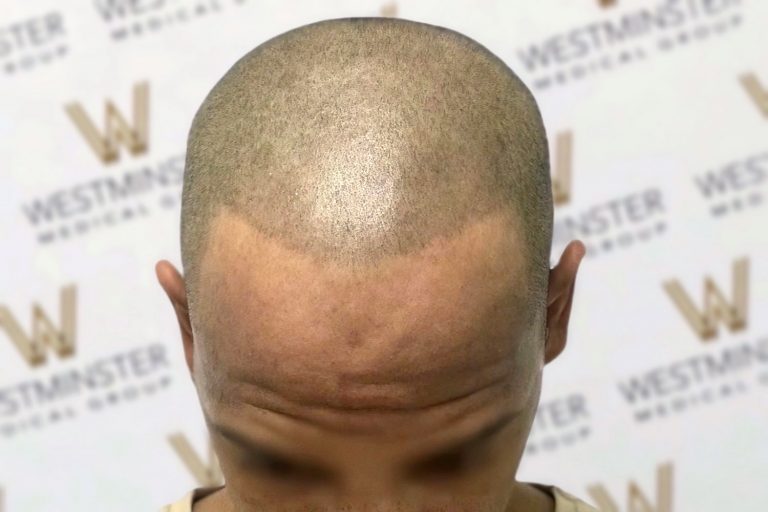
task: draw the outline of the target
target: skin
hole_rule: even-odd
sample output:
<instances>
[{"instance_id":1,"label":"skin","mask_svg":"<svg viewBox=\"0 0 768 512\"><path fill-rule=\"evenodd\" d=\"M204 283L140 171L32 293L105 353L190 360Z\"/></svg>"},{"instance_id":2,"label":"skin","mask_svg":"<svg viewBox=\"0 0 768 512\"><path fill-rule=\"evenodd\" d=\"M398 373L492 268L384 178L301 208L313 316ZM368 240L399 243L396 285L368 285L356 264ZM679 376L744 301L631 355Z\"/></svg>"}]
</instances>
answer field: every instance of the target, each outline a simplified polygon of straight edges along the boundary
<instances>
[{"instance_id":1,"label":"skin","mask_svg":"<svg viewBox=\"0 0 768 512\"><path fill-rule=\"evenodd\" d=\"M180 326L185 355L227 486L195 504L194 511L395 511L552 512L555 506L551 495L515 477L539 399L543 366L556 358L565 347L576 274L586 247L579 241L570 242L550 274L546 312L547 336L524 306L524 299L510 298L508 291L522 289L524 270L519 240L499 216L484 217L452 239L437 239L419 253L386 260L375 269L354 272L320 263L262 236L234 213L222 209L215 219L203 259L199 296L205 299L204 313L189 310L183 277L166 259L156 263L156 276L172 303ZM503 416L510 420L483 441L462 445L462 441ZM259 466L259 453L251 443L290 461Z\"/></svg>"}]
</instances>

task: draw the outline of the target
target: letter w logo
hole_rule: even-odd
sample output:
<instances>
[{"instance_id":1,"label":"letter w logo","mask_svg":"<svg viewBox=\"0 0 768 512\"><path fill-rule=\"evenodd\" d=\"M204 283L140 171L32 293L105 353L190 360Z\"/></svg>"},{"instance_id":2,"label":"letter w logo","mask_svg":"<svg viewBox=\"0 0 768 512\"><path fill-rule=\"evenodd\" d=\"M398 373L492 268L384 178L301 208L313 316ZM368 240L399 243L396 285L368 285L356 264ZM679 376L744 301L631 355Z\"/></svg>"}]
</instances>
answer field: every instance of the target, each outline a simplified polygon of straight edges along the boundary
<instances>
[{"instance_id":1,"label":"letter w logo","mask_svg":"<svg viewBox=\"0 0 768 512\"><path fill-rule=\"evenodd\" d=\"M657 484L655 505L653 505L634 480L629 482L627 504L627 512L673 512L673 467L670 462L657 467ZM602 512L617 512L621 510L602 484L596 484L588 487L588 493L597 504L597 508Z\"/></svg>"},{"instance_id":2,"label":"letter w logo","mask_svg":"<svg viewBox=\"0 0 768 512\"><path fill-rule=\"evenodd\" d=\"M149 87L147 82L142 82L134 85L133 92L133 128L126 120L111 101L107 100L105 110L105 133L102 134L86 113L82 106L75 101L64 106L67 113L98 157L105 165L118 160L118 148L120 144L124 145L133 156L146 152L148 146L149 116Z\"/></svg>"},{"instance_id":3,"label":"letter w logo","mask_svg":"<svg viewBox=\"0 0 768 512\"><path fill-rule=\"evenodd\" d=\"M768 90L763 87L757 77L752 73L746 73L740 76L740 81L747 93L751 98L760 112L766 117L768 117Z\"/></svg>"},{"instance_id":4,"label":"letter w logo","mask_svg":"<svg viewBox=\"0 0 768 512\"><path fill-rule=\"evenodd\" d=\"M704 294L704 312L699 311L678 280L671 280L664 282L663 287L691 326L702 341L709 341L717 335L717 325L721 320L732 332L746 328L747 321L747 305L749 260L745 257L733 262L733 303L728 302L723 293L709 276L705 277Z\"/></svg>"},{"instance_id":5,"label":"letter w logo","mask_svg":"<svg viewBox=\"0 0 768 512\"><path fill-rule=\"evenodd\" d=\"M23 331L15 317L6 306L0 304L0 326L7 334L29 365L33 367L42 365L46 360L46 346L51 349L61 357L71 356L75 351L76 305L76 289L74 284L61 288L60 297L60 329L56 328L50 318L38 303L33 303L32 312L32 336L28 337Z\"/></svg>"},{"instance_id":6,"label":"letter w logo","mask_svg":"<svg viewBox=\"0 0 768 512\"><path fill-rule=\"evenodd\" d=\"M209 442L208 451L208 463L204 462L183 433L177 433L168 436L168 440L184 464L193 476L200 486L206 487L219 485L223 483L223 479L215 453Z\"/></svg>"}]
</instances>

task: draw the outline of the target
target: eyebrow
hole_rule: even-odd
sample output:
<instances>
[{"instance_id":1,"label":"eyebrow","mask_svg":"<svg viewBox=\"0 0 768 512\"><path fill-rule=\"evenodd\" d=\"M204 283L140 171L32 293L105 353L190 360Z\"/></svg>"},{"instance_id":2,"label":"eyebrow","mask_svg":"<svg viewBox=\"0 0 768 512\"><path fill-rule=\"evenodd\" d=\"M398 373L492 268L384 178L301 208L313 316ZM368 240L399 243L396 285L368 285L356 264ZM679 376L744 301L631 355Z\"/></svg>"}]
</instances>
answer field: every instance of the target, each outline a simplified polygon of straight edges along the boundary
<instances>
[{"instance_id":1,"label":"eyebrow","mask_svg":"<svg viewBox=\"0 0 768 512\"><path fill-rule=\"evenodd\" d=\"M218 424L212 423L212 427L220 433L224 437L260 458L284 461L298 468L303 468L315 470L320 469L317 465L303 461L298 460L280 450L276 450L270 447L268 447L228 427Z\"/></svg>"},{"instance_id":2,"label":"eyebrow","mask_svg":"<svg viewBox=\"0 0 768 512\"><path fill-rule=\"evenodd\" d=\"M424 456L424 458L430 458L447 453L451 453L469 448L474 447L490 439L506 427L518 414L515 412L508 412L483 427L474 433L464 438L441 447L433 451L430 455Z\"/></svg>"},{"instance_id":3,"label":"eyebrow","mask_svg":"<svg viewBox=\"0 0 768 512\"><path fill-rule=\"evenodd\" d=\"M435 449L428 454L419 456L418 460L427 460L475 447L482 444L492 438L511 422L518 414L514 412L508 412L484 426L473 434ZM265 446L226 426L212 423L212 427L226 438L260 457L275 459L286 462L298 468L306 468L316 471L321 470L318 465L298 460L280 451Z\"/></svg>"}]
</instances>

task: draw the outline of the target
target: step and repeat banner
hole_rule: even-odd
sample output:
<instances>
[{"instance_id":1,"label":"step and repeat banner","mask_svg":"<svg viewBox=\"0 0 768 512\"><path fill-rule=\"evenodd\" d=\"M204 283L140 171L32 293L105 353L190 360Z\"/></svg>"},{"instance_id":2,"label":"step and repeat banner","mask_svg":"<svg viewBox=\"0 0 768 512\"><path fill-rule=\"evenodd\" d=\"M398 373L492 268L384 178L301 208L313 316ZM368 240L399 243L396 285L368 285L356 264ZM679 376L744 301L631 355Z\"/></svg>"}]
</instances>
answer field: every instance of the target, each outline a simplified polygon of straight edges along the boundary
<instances>
[{"instance_id":1,"label":"step and repeat banner","mask_svg":"<svg viewBox=\"0 0 768 512\"><path fill-rule=\"evenodd\" d=\"M183 357L175 316L154 275L154 262L164 257L179 265L179 209L186 137L194 112L215 82L243 54L274 35L319 19L352 16L397 16L453 28L486 45L522 77L539 101L551 143L555 225L552 259L554 265L568 241L580 238L589 249L579 273L567 350L545 368L542 399L517 479L558 485L607 512L763 512L768 499L768 2L753 0L379 0L315 1L303 0L0 0L0 512L153 510L192 489L221 480Z\"/></svg>"}]
</instances>

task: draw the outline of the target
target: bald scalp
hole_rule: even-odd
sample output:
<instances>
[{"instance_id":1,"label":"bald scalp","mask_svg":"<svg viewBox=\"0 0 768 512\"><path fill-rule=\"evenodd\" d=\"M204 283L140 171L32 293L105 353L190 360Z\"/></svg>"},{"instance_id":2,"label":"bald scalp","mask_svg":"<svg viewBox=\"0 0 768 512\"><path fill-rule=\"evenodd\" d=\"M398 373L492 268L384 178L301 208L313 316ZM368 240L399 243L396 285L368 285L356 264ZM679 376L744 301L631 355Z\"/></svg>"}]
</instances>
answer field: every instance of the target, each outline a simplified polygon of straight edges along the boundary
<instances>
[{"instance_id":1,"label":"bald scalp","mask_svg":"<svg viewBox=\"0 0 768 512\"><path fill-rule=\"evenodd\" d=\"M383 258L419 251L437 237L452 238L468 224L496 212L508 215L510 229L521 229L525 246L510 258L524 258L530 275L524 295L537 308L545 306L552 235L552 199L546 134L536 102L527 87L502 61L477 42L461 34L442 27L396 18L341 18L304 25L266 41L239 59L211 89L194 117L188 136L181 213L181 250L190 309L196 308L201 258L207 243L212 220L223 207L238 214L260 233L314 259L351 269L375 267Z\"/></svg>"}]
</instances>

